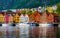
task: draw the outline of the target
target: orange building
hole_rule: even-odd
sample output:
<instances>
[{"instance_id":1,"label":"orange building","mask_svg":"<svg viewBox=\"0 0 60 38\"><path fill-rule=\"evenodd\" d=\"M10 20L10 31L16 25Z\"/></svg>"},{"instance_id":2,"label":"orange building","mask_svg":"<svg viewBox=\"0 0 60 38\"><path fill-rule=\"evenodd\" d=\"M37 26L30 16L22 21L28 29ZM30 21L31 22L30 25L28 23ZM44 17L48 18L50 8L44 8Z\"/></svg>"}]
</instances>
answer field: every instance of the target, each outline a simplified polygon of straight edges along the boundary
<instances>
[{"instance_id":1,"label":"orange building","mask_svg":"<svg viewBox=\"0 0 60 38\"><path fill-rule=\"evenodd\" d=\"M13 15L9 16L9 22L13 22L13 16L11 16Z\"/></svg>"},{"instance_id":2,"label":"orange building","mask_svg":"<svg viewBox=\"0 0 60 38\"><path fill-rule=\"evenodd\" d=\"M41 22L41 16L38 12L35 17L35 22Z\"/></svg>"},{"instance_id":3,"label":"orange building","mask_svg":"<svg viewBox=\"0 0 60 38\"><path fill-rule=\"evenodd\" d=\"M46 12L44 12L41 17L41 22L43 23L47 22L47 20L48 16Z\"/></svg>"},{"instance_id":4,"label":"orange building","mask_svg":"<svg viewBox=\"0 0 60 38\"><path fill-rule=\"evenodd\" d=\"M54 22L54 16L51 12L48 17L48 22Z\"/></svg>"},{"instance_id":5,"label":"orange building","mask_svg":"<svg viewBox=\"0 0 60 38\"><path fill-rule=\"evenodd\" d=\"M34 14L31 14L29 17L29 21L31 22L35 22L35 18Z\"/></svg>"}]
</instances>

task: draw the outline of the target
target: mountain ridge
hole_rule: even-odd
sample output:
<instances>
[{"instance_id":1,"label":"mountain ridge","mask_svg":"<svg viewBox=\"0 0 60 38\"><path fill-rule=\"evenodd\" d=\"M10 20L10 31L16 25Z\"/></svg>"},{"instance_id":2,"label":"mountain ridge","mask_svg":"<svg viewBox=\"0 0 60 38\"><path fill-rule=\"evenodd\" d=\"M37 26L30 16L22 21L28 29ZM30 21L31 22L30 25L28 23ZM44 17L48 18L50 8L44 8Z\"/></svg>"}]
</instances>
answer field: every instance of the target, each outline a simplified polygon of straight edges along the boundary
<instances>
[{"instance_id":1,"label":"mountain ridge","mask_svg":"<svg viewBox=\"0 0 60 38\"><path fill-rule=\"evenodd\" d=\"M0 10L2 10L2 9L35 8L35 7L44 6L45 4L44 2L46 2L46 5L53 5L56 4L57 2L60 2L60 0L44 0L42 1L42 0L0 0ZM47 2L46 2L47 1Z\"/></svg>"}]
</instances>

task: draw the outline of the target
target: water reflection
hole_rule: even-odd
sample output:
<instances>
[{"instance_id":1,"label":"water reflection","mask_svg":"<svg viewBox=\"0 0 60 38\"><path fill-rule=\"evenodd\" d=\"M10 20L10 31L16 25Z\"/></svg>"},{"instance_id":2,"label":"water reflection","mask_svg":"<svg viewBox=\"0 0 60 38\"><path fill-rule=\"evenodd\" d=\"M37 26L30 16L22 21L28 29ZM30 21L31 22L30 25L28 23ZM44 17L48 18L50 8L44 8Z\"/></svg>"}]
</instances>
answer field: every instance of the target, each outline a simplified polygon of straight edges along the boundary
<instances>
[{"instance_id":1,"label":"water reflection","mask_svg":"<svg viewBox=\"0 0 60 38\"><path fill-rule=\"evenodd\" d=\"M20 23L16 24L16 26L13 26L13 23L12 25L6 24L2 24L2 26L0 26L0 38L55 38L56 34L56 32L55 32L57 28L52 25L54 24L46 24L48 23L43 24L31 23Z\"/></svg>"}]
</instances>

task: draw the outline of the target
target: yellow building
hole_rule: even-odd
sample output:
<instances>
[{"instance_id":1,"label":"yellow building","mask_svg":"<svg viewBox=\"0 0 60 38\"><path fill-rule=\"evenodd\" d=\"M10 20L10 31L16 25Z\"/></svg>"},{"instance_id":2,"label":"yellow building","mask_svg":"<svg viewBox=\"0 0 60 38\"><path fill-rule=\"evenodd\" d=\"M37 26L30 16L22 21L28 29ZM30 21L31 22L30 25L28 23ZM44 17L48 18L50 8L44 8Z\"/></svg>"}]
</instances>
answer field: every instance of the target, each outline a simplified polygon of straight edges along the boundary
<instances>
[{"instance_id":1,"label":"yellow building","mask_svg":"<svg viewBox=\"0 0 60 38\"><path fill-rule=\"evenodd\" d=\"M4 22L4 18L3 14L0 14L0 22Z\"/></svg>"},{"instance_id":2,"label":"yellow building","mask_svg":"<svg viewBox=\"0 0 60 38\"><path fill-rule=\"evenodd\" d=\"M13 18L14 18L14 20L17 24L20 20L19 19L19 17L18 13L16 13Z\"/></svg>"}]
</instances>

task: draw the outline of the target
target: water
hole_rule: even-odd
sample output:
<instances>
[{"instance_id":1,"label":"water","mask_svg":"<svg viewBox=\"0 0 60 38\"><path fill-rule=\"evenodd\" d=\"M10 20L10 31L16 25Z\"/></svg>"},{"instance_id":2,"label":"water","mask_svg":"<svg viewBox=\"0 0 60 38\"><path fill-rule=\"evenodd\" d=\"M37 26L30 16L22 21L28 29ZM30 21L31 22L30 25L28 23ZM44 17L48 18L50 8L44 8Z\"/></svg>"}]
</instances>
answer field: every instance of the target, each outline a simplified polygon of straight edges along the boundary
<instances>
[{"instance_id":1,"label":"water","mask_svg":"<svg viewBox=\"0 0 60 38\"><path fill-rule=\"evenodd\" d=\"M21 38L28 38L29 36L29 25L25 23L21 23L20 22L19 27L20 35L19 33L20 37Z\"/></svg>"},{"instance_id":2,"label":"water","mask_svg":"<svg viewBox=\"0 0 60 38\"><path fill-rule=\"evenodd\" d=\"M33 34L32 36L33 32L33 28L32 23L29 23L30 27L29 25L29 38L33 38Z\"/></svg>"},{"instance_id":3,"label":"water","mask_svg":"<svg viewBox=\"0 0 60 38\"><path fill-rule=\"evenodd\" d=\"M57 32L54 32L54 28L53 24L40 24L40 35L41 33L40 37L43 38L55 38L55 33Z\"/></svg>"},{"instance_id":4,"label":"water","mask_svg":"<svg viewBox=\"0 0 60 38\"><path fill-rule=\"evenodd\" d=\"M9 27L8 30L9 36L8 34L9 38L16 38L16 36L14 34L15 28L12 26L7 26Z\"/></svg>"},{"instance_id":5,"label":"water","mask_svg":"<svg viewBox=\"0 0 60 38\"><path fill-rule=\"evenodd\" d=\"M0 38L3 38L3 35L2 26L0 26Z\"/></svg>"},{"instance_id":6,"label":"water","mask_svg":"<svg viewBox=\"0 0 60 38\"><path fill-rule=\"evenodd\" d=\"M54 24L47 24L49 23L43 24L30 23L26 24L28 23L19 23L15 25L17 26L12 26L12 23L7 23L9 24L4 23L4 25L3 23L1 27L0 25L0 38L55 38L57 33L56 29L57 31L57 28L52 25Z\"/></svg>"},{"instance_id":7,"label":"water","mask_svg":"<svg viewBox=\"0 0 60 38\"><path fill-rule=\"evenodd\" d=\"M18 25L17 23L15 27L14 26L15 29L14 34L16 38L20 38L19 33L20 35L19 28L17 25Z\"/></svg>"},{"instance_id":8,"label":"water","mask_svg":"<svg viewBox=\"0 0 60 38\"><path fill-rule=\"evenodd\" d=\"M2 23L2 26L3 38L9 38L7 37L8 35L8 24L4 23L3 25Z\"/></svg>"}]
</instances>

